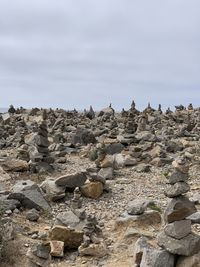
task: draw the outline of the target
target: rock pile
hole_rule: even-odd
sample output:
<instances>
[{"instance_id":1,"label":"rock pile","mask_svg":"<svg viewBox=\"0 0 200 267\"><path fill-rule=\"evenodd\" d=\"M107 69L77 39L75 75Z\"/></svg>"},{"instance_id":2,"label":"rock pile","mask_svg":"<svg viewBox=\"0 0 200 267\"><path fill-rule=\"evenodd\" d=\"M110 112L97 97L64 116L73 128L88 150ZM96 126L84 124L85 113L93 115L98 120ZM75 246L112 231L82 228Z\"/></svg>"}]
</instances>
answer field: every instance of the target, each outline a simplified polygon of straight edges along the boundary
<instances>
[{"instance_id":1,"label":"rock pile","mask_svg":"<svg viewBox=\"0 0 200 267\"><path fill-rule=\"evenodd\" d=\"M196 212L196 208L193 202L191 202L186 196L182 195L186 193L190 190L190 188L187 182L188 178L188 174L189 168L184 158L177 158L172 164L174 168L174 171L169 178L167 188L164 194L171 199L165 211L164 216L164 220L166 224L163 232L158 235L158 244L169 252L176 255L190 256L195 254L200 251L200 236L199 236L191 232L191 220L186 218Z\"/></svg>"}]
</instances>

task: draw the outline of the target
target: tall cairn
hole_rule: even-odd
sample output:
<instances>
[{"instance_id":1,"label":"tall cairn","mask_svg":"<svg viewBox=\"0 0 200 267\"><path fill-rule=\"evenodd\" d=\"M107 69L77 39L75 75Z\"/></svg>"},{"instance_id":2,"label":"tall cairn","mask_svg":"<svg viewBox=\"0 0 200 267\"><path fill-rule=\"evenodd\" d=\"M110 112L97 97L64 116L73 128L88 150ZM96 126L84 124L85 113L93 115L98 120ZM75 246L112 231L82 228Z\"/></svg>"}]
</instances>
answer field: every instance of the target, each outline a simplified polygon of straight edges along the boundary
<instances>
[{"instance_id":1,"label":"tall cairn","mask_svg":"<svg viewBox=\"0 0 200 267\"><path fill-rule=\"evenodd\" d=\"M191 224L191 220L186 217L191 215L197 211L194 203L189 200L188 197L184 196L190 189L190 187L187 182L189 177L189 166L184 158L177 158L172 164L174 170L169 178L165 192L165 194L170 200L166 209L164 213L164 218L165 224L164 231L158 235L158 245L174 255L191 256L199 252L200 250L200 236L192 233Z\"/></svg>"}]
</instances>

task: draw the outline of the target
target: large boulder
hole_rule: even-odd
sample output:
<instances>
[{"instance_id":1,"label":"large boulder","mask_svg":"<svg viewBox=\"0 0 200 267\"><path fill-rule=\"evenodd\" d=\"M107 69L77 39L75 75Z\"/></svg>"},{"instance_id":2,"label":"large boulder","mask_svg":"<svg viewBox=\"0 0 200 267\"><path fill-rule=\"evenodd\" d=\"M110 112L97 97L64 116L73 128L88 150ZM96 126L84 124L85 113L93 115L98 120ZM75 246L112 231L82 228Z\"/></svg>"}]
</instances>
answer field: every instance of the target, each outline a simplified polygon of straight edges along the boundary
<instances>
[{"instance_id":1,"label":"large boulder","mask_svg":"<svg viewBox=\"0 0 200 267\"><path fill-rule=\"evenodd\" d=\"M52 201L56 201L65 197L65 188L64 186L60 186L55 183L55 179L51 178L47 178L40 186L46 195L47 198Z\"/></svg>"}]
</instances>

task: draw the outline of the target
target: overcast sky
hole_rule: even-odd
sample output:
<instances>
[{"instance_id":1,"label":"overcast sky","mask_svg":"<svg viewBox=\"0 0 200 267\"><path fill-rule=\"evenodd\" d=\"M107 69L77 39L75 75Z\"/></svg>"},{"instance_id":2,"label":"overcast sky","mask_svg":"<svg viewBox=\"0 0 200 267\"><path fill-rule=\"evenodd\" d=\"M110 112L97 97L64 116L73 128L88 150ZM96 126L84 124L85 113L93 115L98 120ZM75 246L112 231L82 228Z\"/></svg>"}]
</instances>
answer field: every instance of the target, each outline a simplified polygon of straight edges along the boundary
<instances>
[{"instance_id":1,"label":"overcast sky","mask_svg":"<svg viewBox=\"0 0 200 267\"><path fill-rule=\"evenodd\" d=\"M88 108L91 103L96 110L106 106L111 102L116 109L129 108L132 99L136 100L138 108L144 108L149 100L155 108L160 102L165 107L181 103L186 104L193 102L195 106L200 106L200 0L192 0L80 0L0 0L0 106L5 107L10 104L27 107L37 106L42 107L62 107L68 109L75 108L79 109Z\"/></svg>"}]
</instances>

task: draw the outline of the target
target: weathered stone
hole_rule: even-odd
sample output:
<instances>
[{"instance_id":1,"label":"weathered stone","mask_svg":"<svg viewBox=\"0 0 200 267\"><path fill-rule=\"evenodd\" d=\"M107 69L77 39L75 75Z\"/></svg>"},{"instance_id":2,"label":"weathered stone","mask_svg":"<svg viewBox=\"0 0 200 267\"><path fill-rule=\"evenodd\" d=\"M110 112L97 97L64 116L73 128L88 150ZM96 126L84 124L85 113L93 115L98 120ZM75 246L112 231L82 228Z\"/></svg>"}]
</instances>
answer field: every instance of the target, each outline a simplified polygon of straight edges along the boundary
<instances>
[{"instance_id":1,"label":"weathered stone","mask_svg":"<svg viewBox=\"0 0 200 267\"><path fill-rule=\"evenodd\" d=\"M147 201L145 200L140 199L136 199L128 203L127 211L129 215L139 215L143 214L147 206Z\"/></svg>"},{"instance_id":2,"label":"weathered stone","mask_svg":"<svg viewBox=\"0 0 200 267\"><path fill-rule=\"evenodd\" d=\"M185 256L179 256L177 262L176 267L200 267L200 251L199 253L192 256L187 257Z\"/></svg>"},{"instance_id":3,"label":"weathered stone","mask_svg":"<svg viewBox=\"0 0 200 267\"><path fill-rule=\"evenodd\" d=\"M187 182L189 176L187 175L189 174L185 174L178 171L173 172L169 177L168 182L170 184L174 184L178 182Z\"/></svg>"},{"instance_id":4,"label":"weathered stone","mask_svg":"<svg viewBox=\"0 0 200 267\"><path fill-rule=\"evenodd\" d=\"M175 221L179 221L184 219L197 211L195 205L187 198L183 196L179 196L171 200L166 209L164 214L164 218L165 222L170 223Z\"/></svg>"},{"instance_id":5,"label":"weathered stone","mask_svg":"<svg viewBox=\"0 0 200 267\"><path fill-rule=\"evenodd\" d=\"M17 159L9 159L7 160L2 163L2 167L5 171L12 172L19 172L28 171L29 169L29 165L26 161Z\"/></svg>"},{"instance_id":6,"label":"weathered stone","mask_svg":"<svg viewBox=\"0 0 200 267\"><path fill-rule=\"evenodd\" d=\"M106 148L106 154L113 155L118 153L122 153L121 152L124 148L124 146L120 143L112 143L114 144L109 144Z\"/></svg>"},{"instance_id":7,"label":"weathered stone","mask_svg":"<svg viewBox=\"0 0 200 267\"><path fill-rule=\"evenodd\" d=\"M49 236L50 240L51 240L63 241L66 247L70 249L78 248L81 244L83 241L83 231L73 230L75 229L69 229L68 227L56 225L50 231Z\"/></svg>"},{"instance_id":8,"label":"weathered stone","mask_svg":"<svg viewBox=\"0 0 200 267\"><path fill-rule=\"evenodd\" d=\"M50 249L51 247L50 255L54 257L63 257L64 255L64 242L62 241L61 241L54 240L50 241Z\"/></svg>"},{"instance_id":9,"label":"weathered stone","mask_svg":"<svg viewBox=\"0 0 200 267\"><path fill-rule=\"evenodd\" d=\"M38 221L39 217L39 214L37 210L35 209L31 209L31 210L27 212L26 217L27 220L32 221Z\"/></svg>"},{"instance_id":10,"label":"weathered stone","mask_svg":"<svg viewBox=\"0 0 200 267\"><path fill-rule=\"evenodd\" d=\"M11 199L16 199L20 201L23 207L28 208L35 208L38 210L49 210L51 209L48 203L43 196L41 192L39 187L33 182L29 180L24 181L22 180L23 181L18 181L14 186L11 193L8 198Z\"/></svg>"},{"instance_id":11,"label":"weathered stone","mask_svg":"<svg viewBox=\"0 0 200 267\"><path fill-rule=\"evenodd\" d=\"M185 237L191 233L191 221L189 220L183 220L179 221L176 221L172 223L166 225L164 229L166 235L176 239L181 239Z\"/></svg>"},{"instance_id":12,"label":"weathered stone","mask_svg":"<svg viewBox=\"0 0 200 267\"><path fill-rule=\"evenodd\" d=\"M87 247L80 246L78 249L80 256L86 256L101 257L99 258L103 257L108 254L108 251L106 245L103 243L99 243L101 244L91 244Z\"/></svg>"},{"instance_id":13,"label":"weathered stone","mask_svg":"<svg viewBox=\"0 0 200 267\"><path fill-rule=\"evenodd\" d=\"M138 266L140 266L142 259L143 253L146 248L149 248L148 240L149 239L143 236L139 238L136 242L134 247L133 262Z\"/></svg>"},{"instance_id":14,"label":"weathered stone","mask_svg":"<svg viewBox=\"0 0 200 267\"><path fill-rule=\"evenodd\" d=\"M92 198L95 199L101 196L103 193L104 186L103 185L101 182L90 182L88 183L87 183L83 186L80 188L81 193L86 197Z\"/></svg>"},{"instance_id":15,"label":"weathered stone","mask_svg":"<svg viewBox=\"0 0 200 267\"><path fill-rule=\"evenodd\" d=\"M186 256L191 256L199 252L200 248L200 237L192 233L181 239L175 239L166 235L164 232L163 232L158 235L158 244L165 249L171 253L174 254Z\"/></svg>"},{"instance_id":16,"label":"weathered stone","mask_svg":"<svg viewBox=\"0 0 200 267\"><path fill-rule=\"evenodd\" d=\"M190 190L190 187L187 183L183 182L178 182L172 185L171 184L167 185L165 192L164 192L167 197L172 198L179 196L186 193Z\"/></svg>"},{"instance_id":17,"label":"weathered stone","mask_svg":"<svg viewBox=\"0 0 200 267\"><path fill-rule=\"evenodd\" d=\"M200 224L200 211L194 213L188 217L186 218L192 221L191 222L194 224Z\"/></svg>"},{"instance_id":18,"label":"weathered stone","mask_svg":"<svg viewBox=\"0 0 200 267\"><path fill-rule=\"evenodd\" d=\"M80 219L71 211L65 211L67 212L62 212L57 215L55 223L57 225L61 225L72 228L77 226L80 222Z\"/></svg>"},{"instance_id":19,"label":"weathered stone","mask_svg":"<svg viewBox=\"0 0 200 267\"><path fill-rule=\"evenodd\" d=\"M52 201L56 201L65 197L65 187L63 186L59 186L55 183L55 179L51 178L47 178L40 186L45 193L47 198Z\"/></svg>"},{"instance_id":20,"label":"weathered stone","mask_svg":"<svg viewBox=\"0 0 200 267\"><path fill-rule=\"evenodd\" d=\"M113 176L114 172L112 167L107 167L109 168L103 168L99 171L98 175L99 175L105 179L113 179Z\"/></svg>"},{"instance_id":21,"label":"weathered stone","mask_svg":"<svg viewBox=\"0 0 200 267\"><path fill-rule=\"evenodd\" d=\"M175 256L164 250L160 250L152 248L148 249L144 249L142 260L140 266L141 267L174 267L175 261Z\"/></svg>"},{"instance_id":22,"label":"weathered stone","mask_svg":"<svg viewBox=\"0 0 200 267\"><path fill-rule=\"evenodd\" d=\"M55 180L55 184L59 186L67 187L71 188L80 187L86 183L87 177L85 172L78 172L78 173L66 175L60 177Z\"/></svg>"}]
</instances>

